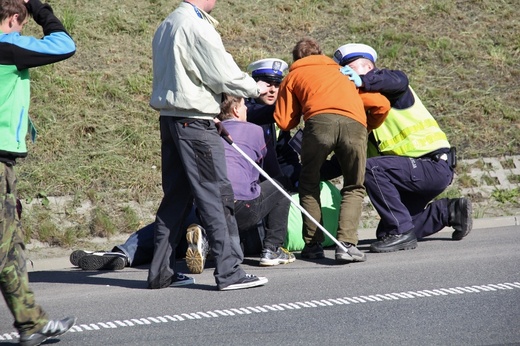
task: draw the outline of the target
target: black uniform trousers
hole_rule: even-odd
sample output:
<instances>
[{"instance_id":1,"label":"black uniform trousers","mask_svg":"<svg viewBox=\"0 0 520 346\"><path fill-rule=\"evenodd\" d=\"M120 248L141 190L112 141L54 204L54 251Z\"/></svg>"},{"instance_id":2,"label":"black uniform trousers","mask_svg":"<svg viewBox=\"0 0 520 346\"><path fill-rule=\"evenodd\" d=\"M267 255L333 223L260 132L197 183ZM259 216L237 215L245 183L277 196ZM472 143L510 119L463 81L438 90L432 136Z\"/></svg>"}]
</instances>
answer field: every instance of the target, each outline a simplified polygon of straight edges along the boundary
<instances>
[{"instance_id":1,"label":"black uniform trousers","mask_svg":"<svg viewBox=\"0 0 520 346\"><path fill-rule=\"evenodd\" d=\"M396 156L380 156L367 159L365 181L365 187L368 195L381 220L377 228L377 236L381 237L387 234L401 234L410 230L414 229L418 238L426 237L439 231L448 224L448 199L443 199L429 203L447 188L453 178L453 171L446 160L441 159L437 160L429 158L415 158Z\"/></svg>"}]
</instances>

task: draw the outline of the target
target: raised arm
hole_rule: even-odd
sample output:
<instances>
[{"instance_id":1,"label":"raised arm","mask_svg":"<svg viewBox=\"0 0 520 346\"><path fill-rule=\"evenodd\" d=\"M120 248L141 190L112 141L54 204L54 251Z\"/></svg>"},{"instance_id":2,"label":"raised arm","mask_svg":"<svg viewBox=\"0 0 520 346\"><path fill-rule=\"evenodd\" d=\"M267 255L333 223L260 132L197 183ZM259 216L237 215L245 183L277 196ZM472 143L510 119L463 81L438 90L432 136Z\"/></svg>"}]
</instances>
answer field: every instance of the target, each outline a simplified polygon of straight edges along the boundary
<instances>
[{"instance_id":1,"label":"raised arm","mask_svg":"<svg viewBox=\"0 0 520 346\"><path fill-rule=\"evenodd\" d=\"M50 64L69 58L74 54L76 48L74 42L60 21L54 14L49 4L45 4L38 0L27 0L26 4L28 11L33 17L36 23L42 27L44 36L40 39L30 36L25 36L15 33L9 36L9 42L5 42L11 44L11 62L16 66L18 70Z\"/></svg>"}]
</instances>

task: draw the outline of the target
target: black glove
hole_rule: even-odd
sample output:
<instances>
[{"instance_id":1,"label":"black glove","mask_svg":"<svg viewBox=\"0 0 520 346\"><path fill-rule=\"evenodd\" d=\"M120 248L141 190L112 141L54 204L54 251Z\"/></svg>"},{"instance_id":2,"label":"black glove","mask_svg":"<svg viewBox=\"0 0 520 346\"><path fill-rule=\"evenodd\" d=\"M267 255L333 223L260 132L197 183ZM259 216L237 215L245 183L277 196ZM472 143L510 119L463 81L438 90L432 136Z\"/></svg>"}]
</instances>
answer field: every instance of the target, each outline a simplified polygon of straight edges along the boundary
<instances>
[{"instance_id":1,"label":"black glove","mask_svg":"<svg viewBox=\"0 0 520 346\"><path fill-rule=\"evenodd\" d=\"M224 137L225 136L229 136L229 134L225 128L222 122L217 122L216 121L215 126L219 135Z\"/></svg>"},{"instance_id":2,"label":"black glove","mask_svg":"<svg viewBox=\"0 0 520 346\"><path fill-rule=\"evenodd\" d=\"M230 144L233 144L233 142L229 133L224 126L222 122L215 122L215 126L219 135Z\"/></svg>"}]
</instances>

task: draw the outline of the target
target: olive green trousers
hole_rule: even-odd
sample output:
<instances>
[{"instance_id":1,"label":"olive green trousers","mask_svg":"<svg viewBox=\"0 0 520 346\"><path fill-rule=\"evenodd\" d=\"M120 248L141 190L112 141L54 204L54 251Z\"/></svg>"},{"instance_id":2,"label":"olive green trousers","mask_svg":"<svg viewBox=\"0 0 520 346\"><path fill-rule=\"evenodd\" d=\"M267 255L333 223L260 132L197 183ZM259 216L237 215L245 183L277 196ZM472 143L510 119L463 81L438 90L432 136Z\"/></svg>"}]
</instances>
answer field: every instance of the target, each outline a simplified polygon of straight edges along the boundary
<instances>
[{"instance_id":1,"label":"olive green trousers","mask_svg":"<svg viewBox=\"0 0 520 346\"><path fill-rule=\"evenodd\" d=\"M7 305L15 319L14 326L20 334L31 334L41 329L48 321L46 314L40 306L35 303L34 295L29 286L25 255L25 248L20 220L21 208L17 212L16 183L14 168L10 165L0 162L0 288Z\"/></svg>"}]
</instances>

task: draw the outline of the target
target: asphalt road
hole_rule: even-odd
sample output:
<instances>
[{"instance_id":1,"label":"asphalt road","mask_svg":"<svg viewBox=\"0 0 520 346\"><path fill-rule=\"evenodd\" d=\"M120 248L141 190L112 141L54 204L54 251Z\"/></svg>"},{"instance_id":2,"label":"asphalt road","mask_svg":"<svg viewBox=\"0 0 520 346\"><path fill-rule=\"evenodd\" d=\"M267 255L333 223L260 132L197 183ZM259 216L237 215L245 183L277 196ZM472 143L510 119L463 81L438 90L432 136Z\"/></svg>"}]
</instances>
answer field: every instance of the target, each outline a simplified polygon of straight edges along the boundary
<instances>
[{"instance_id":1,"label":"asphalt road","mask_svg":"<svg viewBox=\"0 0 520 346\"><path fill-rule=\"evenodd\" d=\"M38 301L53 318L69 315L78 316L78 322L74 330L59 338L59 345L315 345L321 344L364 345L520 345L520 226L475 229L462 242L450 241L451 230L447 229L420 243L417 249L385 254L368 254L367 262L338 266L333 262L334 250L326 250L326 259L315 261L298 260L292 264L270 268L258 267L256 258L247 258L243 264L247 272L269 278L268 284L263 287L245 290L222 292L216 290L211 267L195 277L197 285L157 290L146 290L147 268L129 268L115 272L90 272L72 268L31 272L30 281ZM0 301L0 345L17 344L11 317L4 303ZM367 252L371 240L363 238L359 247ZM186 270L184 262L179 262L181 271Z\"/></svg>"}]
</instances>

